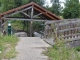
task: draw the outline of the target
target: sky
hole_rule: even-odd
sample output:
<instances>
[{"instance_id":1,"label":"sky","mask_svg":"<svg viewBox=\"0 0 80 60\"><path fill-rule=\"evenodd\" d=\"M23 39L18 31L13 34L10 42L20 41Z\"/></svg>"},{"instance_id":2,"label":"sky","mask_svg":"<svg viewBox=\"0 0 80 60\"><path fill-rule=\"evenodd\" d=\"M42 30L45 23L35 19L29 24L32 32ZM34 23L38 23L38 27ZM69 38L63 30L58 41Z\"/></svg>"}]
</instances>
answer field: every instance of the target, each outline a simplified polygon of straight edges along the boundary
<instances>
[{"instance_id":1,"label":"sky","mask_svg":"<svg viewBox=\"0 0 80 60\"><path fill-rule=\"evenodd\" d=\"M46 0L46 5L52 6L51 5L50 0ZM65 0L60 0L60 2L65 2ZM63 5L65 4L61 3L62 6L65 6Z\"/></svg>"},{"instance_id":2,"label":"sky","mask_svg":"<svg viewBox=\"0 0 80 60\"><path fill-rule=\"evenodd\" d=\"M46 0L46 5L49 4L47 5L51 6L50 0ZM65 2L65 0L59 0L60 2ZM61 7L62 5L64 8L64 4L62 3L61 3ZM79 0L79 1L80 1L80 0Z\"/></svg>"}]
</instances>

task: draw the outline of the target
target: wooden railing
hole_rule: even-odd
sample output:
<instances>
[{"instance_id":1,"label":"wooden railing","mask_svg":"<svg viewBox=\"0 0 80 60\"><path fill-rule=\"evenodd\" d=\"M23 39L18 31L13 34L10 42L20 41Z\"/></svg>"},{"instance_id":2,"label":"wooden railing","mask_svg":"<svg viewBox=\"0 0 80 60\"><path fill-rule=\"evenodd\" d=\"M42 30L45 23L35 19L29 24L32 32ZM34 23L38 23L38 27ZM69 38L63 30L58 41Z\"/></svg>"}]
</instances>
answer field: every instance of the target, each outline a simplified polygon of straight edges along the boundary
<instances>
[{"instance_id":1,"label":"wooden railing","mask_svg":"<svg viewBox=\"0 0 80 60\"><path fill-rule=\"evenodd\" d=\"M57 37L59 38L63 38L67 41L68 39L68 41L79 40L80 38L80 19L67 19L69 20L65 20L53 21L48 21L44 24L51 24L52 29L53 31L52 32L56 31ZM55 36L55 32L54 35ZM55 30L54 31L54 29L55 29ZM53 35L53 34L52 33L52 35ZM54 38L55 38L56 37L54 37Z\"/></svg>"}]
</instances>

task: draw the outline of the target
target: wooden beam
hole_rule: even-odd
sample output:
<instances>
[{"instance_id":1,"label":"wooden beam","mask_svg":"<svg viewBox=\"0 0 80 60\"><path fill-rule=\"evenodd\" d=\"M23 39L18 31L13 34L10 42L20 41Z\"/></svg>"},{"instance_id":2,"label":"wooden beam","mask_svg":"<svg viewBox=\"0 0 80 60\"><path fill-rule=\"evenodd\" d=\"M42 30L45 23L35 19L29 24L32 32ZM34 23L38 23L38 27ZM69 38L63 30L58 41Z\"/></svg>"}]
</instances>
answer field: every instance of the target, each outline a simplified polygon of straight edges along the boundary
<instances>
[{"instance_id":1,"label":"wooden beam","mask_svg":"<svg viewBox=\"0 0 80 60\"><path fill-rule=\"evenodd\" d=\"M67 22L64 24L69 23L71 22L69 21L73 21L70 23L77 21L75 22L80 22L80 19L65 19L63 20L56 20L50 21L50 20L45 23L46 24L58 23L62 23Z\"/></svg>"},{"instance_id":2,"label":"wooden beam","mask_svg":"<svg viewBox=\"0 0 80 60\"><path fill-rule=\"evenodd\" d=\"M31 15L31 19L33 19L34 9L33 10L33 6L32 4Z\"/></svg>"},{"instance_id":3,"label":"wooden beam","mask_svg":"<svg viewBox=\"0 0 80 60\"><path fill-rule=\"evenodd\" d=\"M33 5L32 1L31 3L21 6L17 8L12 9L0 14L0 15L4 16L3 15L11 13L16 11L19 10L23 9L29 6L32 6ZM6 6L6 8L7 8L7 7Z\"/></svg>"},{"instance_id":4,"label":"wooden beam","mask_svg":"<svg viewBox=\"0 0 80 60\"><path fill-rule=\"evenodd\" d=\"M13 12L13 13L3 16L2 18L7 17L9 17L15 14L17 14L24 11L28 10L32 8L32 6L27 8L26 8L22 10Z\"/></svg>"},{"instance_id":5,"label":"wooden beam","mask_svg":"<svg viewBox=\"0 0 80 60\"><path fill-rule=\"evenodd\" d=\"M52 19L52 20L56 20L56 18L54 18L46 13L47 12L44 12L35 7L33 8L35 9L43 14L48 17Z\"/></svg>"},{"instance_id":6,"label":"wooden beam","mask_svg":"<svg viewBox=\"0 0 80 60\"><path fill-rule=\"evenodd\" d=\"M2 24L4 24L4 21L5 20L1 20L1 29L2 34L3 33L4 25L3 26Z\"/></svg>"},{"instance_id":7,"label":"wooden beam","mask_svg":"<svg viewBox=\"0 0 80 60\"><path fill-rule=\"evenodd\" d=\"M80 33L75 33L77 34L71 34L61 37L58 38L69 38L71 36L77 36L75 37L80 36Z\"/></svg>"},{"instance_id":8,"label":"wooden beam","mask_svg":"<svg viewBox=\"0 0 80 60\"><path fill-rule=\"evenodd\" d=\"M30 21L30 37L32 37L33 32L31 31L33 31L32 27L33 21Z\"/></svg>"},{"instance_id":9,"label":"wooden beam","mask_svg":"<svg viewBox=\"0 0 80 60\"><path fill-rule=\"evenodd\" d=\"M34 11L33 6L32 4L31 15L32 22L31 20L30 22L30 35L32 38L33 30L32 26L33 22L33 15Z\"/></svg>"},{"instance_id":10,"label":"wooden beam","mask_svg":"<svg viewBox=\"0 0 80 60\"><path fill-rule=\"evenodd\" d=\"M63 32L74 30L75 30L79 29L80 31L80 27L74 27L76 28L72 28L60 30L59 29L58 33Z\"/></svg>"},{"instance_id":11,"label":"wooden beam","mask_svg":"<svg viewBox=\"0 0 80 60\"><path fill-rule=\"evenodd\" d=\"M50 15L56 18L57 21L57 19L60 20L62 19L60 18L54 14L53 14L47 10L38 5L34 3L33 3L35 6L39 8L39 10L44 11L42 12L46 12ZM53 19L52 18L52 20L53 20Z\"/></svg>"},{"instance_id":12,"label":"wooden beam","mask_svg":"<svg viewBox=\"0 0 80 60\"><path fill-rule=\"evenodd\" d=\"M35 18L41 15L43 13L40 13L34 16L32 17Z\"/></svg>"},{"instance_id":13,"label":"wooden beam","mask_svg":"<svg viewBox=\"0 0 80 60\"><path fill-rule=\"evenodd\" d=\"M5 22L1 24L1 26L4 26L5 23L7 23L8 20L5 21Z\"/></svg>"},{"instance_id":14,"label":"wooden beam","mask_svg":"<svg viewBox=\"0 0 80 60\"><path fill-rule=\"evenodd\" d=\"M1 25L2 21L0 19L0 33L1 31Z\"/></svg>"},{"instance_id":15,"label":"wooden beam","mask_svg":"<svg viewBox=\"0 0 80 60\"><path fill-rule=\"evenodd\" d=\"M30 18L30 17L27 13L23 12L20 13L22 13Z\"/></svg>"},{"instance_id":16,"label":"wooden beam","mask_svg":"<svg viewBox=\"0 0 80 60\"><path fill-rule=\"evenodd\" d=\"M48 21L53 22L55 21L49 20L45 20L35 19L31 19L19 18L3 18L6 20L20 20L25 21L23 20L28 21L40 21L47 22Z\"/></svg>"}]
</instances>

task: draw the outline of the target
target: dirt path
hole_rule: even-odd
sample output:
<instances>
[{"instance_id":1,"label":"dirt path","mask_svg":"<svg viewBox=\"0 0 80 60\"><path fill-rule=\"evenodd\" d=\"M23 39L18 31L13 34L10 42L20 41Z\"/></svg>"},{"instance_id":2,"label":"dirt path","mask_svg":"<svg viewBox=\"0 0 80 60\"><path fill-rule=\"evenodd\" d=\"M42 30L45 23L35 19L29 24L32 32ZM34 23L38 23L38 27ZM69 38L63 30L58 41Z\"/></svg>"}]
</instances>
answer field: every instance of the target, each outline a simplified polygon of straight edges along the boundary
<instances>
[{"instance_id":1,"label":"dirt path","mask_svg":"<svg viewBox=\"0 0 80 60\"><path fill-rule=\"evenodd\" d=\"M21 40L19 41L17 47L16 45L16 49L18 53L17 57L14 59L12 60L48 60L48 57L43 55L42 52L46 50L45 49L46 47L50 47L50 45L49 45L40 38L38 37L20 37L19 39Z\"/></svg>"}]
</instances>

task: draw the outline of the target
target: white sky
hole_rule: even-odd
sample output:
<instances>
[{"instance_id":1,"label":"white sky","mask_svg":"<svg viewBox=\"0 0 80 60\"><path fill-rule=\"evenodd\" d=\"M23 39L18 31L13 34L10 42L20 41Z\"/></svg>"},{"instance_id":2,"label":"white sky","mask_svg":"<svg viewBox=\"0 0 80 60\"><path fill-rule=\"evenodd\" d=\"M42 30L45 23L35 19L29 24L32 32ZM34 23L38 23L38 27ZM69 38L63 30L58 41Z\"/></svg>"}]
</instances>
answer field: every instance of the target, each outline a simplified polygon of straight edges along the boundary
<instances>
[{"instance_id":1,"label":"white sky","mask_svg":"<svg viewBox=\"0 0 80 60\"><path fill-rule=\"evenodd\" d=\"M51 5L50 0L46 0L46 5L52 6ZM65 2L65 0L60 0L60 2ZM65 6L63 5L65 4L61 3L62 6Z\"/></svg>"},{"instance_id":2,"label":"white sky","mask_svg":"<svg viewBox=\"0 0 80 60\"><path fill-rule=\"evenodd\" d=\"M52 6L51 5L50 0L46 0L46 5ZM59 0L60 2L65 2L65 0ZM64 4L62 3L61 3L61 7L62 5L64 8ZM79 1L80 1L80 0L79 0Z\"/></svg>"}]
</instances>

